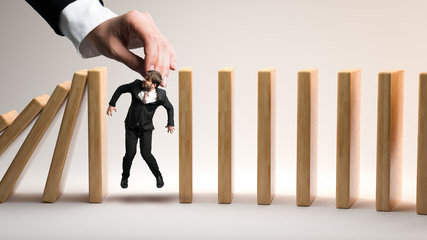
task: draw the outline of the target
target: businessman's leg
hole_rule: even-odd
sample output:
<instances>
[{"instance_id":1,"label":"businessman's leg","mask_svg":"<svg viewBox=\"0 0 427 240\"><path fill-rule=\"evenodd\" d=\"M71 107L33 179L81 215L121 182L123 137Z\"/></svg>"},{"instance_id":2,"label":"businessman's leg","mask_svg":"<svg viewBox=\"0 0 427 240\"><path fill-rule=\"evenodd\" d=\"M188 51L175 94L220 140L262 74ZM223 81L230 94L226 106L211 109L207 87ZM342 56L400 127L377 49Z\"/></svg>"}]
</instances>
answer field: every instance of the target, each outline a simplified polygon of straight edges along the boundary
<instances>
[{"instance_id":1,"label":"businessman's leg","mask_svg":"<svg viewBox=\"0 0 427 240\"><path fill-rule=\"evenodd\" d=\"M127 180L130 175L130 171L132 163L133 160L136 153L136 145L138 140L138 136L136 135L134 131L126 128L126 139L125 137L126 151L124 158L123 156L123 161L122 165L123 169L122 178L121 184L123 188L127 188Z\"/></svg>"},{"instance_id":2,"label":"businessman's leg","mask_svg":"<svg viewBox=\"0 0 427 240\"><path fill-rule=\"evenodd\" d=\"M157 182L157 187L162 187L164 183L163 184L163 179L158 166L157 162L155 158L152 154L151 152L152 144L152 130L148 131L145 131L141 134L140 139L140 151L143 158L147 164L153 174L156 178Z\"/></svg>"}]
</instances>

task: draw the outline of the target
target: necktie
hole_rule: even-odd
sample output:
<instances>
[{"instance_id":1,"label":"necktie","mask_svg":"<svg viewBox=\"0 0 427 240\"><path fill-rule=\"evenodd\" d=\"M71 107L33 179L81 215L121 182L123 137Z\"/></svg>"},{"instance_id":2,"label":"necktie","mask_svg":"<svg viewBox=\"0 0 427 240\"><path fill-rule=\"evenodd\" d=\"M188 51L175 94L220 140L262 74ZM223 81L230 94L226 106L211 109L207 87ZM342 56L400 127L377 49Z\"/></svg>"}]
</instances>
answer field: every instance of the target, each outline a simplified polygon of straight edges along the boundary
<instances>
[{"instance_id":1,"label":"necktie","mask_svg":"<svg viewBox=\"0 0 427 240\"><path fill-rule=\"evenodd\" d=\"M143 103L146 104L147 103L148 93L149 92L145 92L143 98Z\"/></svg>"}]
</instances>

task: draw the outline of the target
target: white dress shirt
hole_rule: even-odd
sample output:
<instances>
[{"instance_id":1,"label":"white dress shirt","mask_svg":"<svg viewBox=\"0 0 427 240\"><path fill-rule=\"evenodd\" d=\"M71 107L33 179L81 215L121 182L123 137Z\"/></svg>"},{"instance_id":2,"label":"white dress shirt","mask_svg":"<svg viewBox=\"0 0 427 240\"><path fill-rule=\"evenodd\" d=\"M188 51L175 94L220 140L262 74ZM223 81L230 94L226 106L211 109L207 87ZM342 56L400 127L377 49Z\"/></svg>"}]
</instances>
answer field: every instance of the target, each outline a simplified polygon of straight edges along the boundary
<instances>
[{"instance_id":1,"label":"white dress shirt","mask_svg":"<svg viewBox=\"0 0 427 240\"><path fill-rule=\"evenodd\" d=\"M96 47L89 41L85 37L96 27L103 22L116 16L118 16L109 9L102 6L98 0L78 0L71 3L64 8L60 15L59 26L61 31L74 45L79 54L84 58L88 58L98 56L100 54Z\"/></svg>"},{"instance_id":2,"label":"white dress shirt","mask_svg":"<svg viewBox=\"0 0 427 240\"><path fill-rule=\"evenodd\" d=\"M156 102L157 100L157 90L155 89L150 92L148 92L148 94L146 104ZM138 95L144 102L143 96L144 98L145 93L147 93L146 91L141 91Z\"/></svg>"}]
</instances>

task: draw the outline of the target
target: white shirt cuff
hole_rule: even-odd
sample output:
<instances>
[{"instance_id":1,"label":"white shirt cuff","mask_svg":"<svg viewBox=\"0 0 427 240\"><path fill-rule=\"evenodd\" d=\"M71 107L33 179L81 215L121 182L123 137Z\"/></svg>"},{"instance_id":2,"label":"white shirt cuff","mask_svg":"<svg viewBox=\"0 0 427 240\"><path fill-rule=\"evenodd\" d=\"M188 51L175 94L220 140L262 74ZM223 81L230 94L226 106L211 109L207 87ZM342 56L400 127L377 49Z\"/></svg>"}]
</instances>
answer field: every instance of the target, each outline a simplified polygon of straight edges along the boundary
<instances>
[{"instance_id":1,"label":"white shirt cuff","mask_svg":"<svg viewBox=\"0 0 427 240\"><path fill-rule=\"evenodd\" d=\"M60 30L67 38L71 40L79 54L84 58L88 58L98 56L101 54L94 45L90 41L85 38L91 31L104 21L117 16L116 14L109 9L102 6L98 0L77 0L64 8L60 15L59 26Z\"/></svg>"}]
</instances>

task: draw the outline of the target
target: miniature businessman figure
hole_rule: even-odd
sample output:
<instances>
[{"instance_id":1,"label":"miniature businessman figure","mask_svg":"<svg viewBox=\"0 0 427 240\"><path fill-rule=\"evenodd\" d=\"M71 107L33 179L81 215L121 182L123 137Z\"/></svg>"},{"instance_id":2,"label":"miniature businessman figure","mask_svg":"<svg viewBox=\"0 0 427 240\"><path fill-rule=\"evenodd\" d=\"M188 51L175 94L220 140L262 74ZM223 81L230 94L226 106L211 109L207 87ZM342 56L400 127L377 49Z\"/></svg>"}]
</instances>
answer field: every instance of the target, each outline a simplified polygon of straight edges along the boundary
<instances>
[{"instance_id":1,"label":"miniature businessman figure","mask_svg":"<svg viewBox=\"0 0 427 240\"><path fill-rule=\"evenodd\" d=\"M132 101L127 114L125 121L126 139L125 137L126 152L123 158L123 170L121 182L121 188L128 188L128 180L133 159L136 154L136 147L138 139L140 140L140 153L155 177L157 186L159 188L163 187L164 183L162 176L155 158L151 153L152 143L152 131L155 129L152 121L156 109L161 105L166 109L168 117L168 122L166 127L168 133L173 133L174 129L174 112L172 104L169 101L165 90L158 88L162 81L162 77L160 73L153 70L148 71L144 80L137 79L133 82L118 87L111 98L107 112L107 115L112 116L112 111L116 111L115 105L120 96L124 93L130 93L132 97Z\"/></svg>"}]
</instances>

